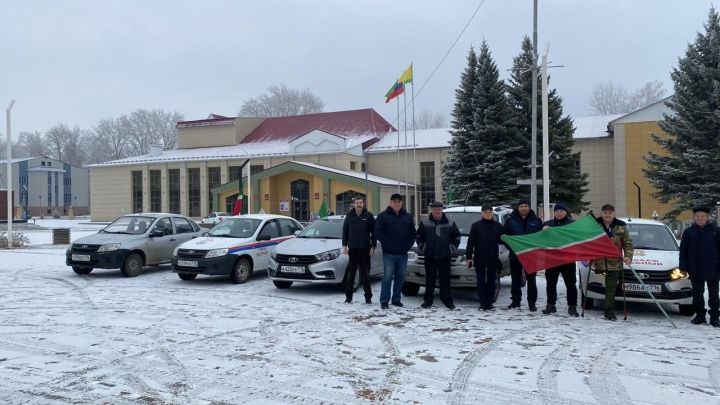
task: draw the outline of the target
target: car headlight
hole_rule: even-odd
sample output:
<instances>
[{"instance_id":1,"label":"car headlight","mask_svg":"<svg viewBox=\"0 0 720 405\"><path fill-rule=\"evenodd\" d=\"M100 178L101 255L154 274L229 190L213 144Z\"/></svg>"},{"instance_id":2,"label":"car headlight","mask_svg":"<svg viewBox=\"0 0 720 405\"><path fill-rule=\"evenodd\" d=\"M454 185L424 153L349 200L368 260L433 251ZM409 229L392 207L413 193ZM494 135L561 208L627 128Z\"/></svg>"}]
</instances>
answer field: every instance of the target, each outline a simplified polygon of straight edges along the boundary
<instances>
[{"instance_id":1,"label":"car headlight","mask_svg":"<svg viewBox=\"0 0 720 405\"><path fill-rule=\"evenodd\" d=\"M320 261L328 261L337 259L341 254L341 249L336 249L330 251L324 252L316 255L317 260Z\"/></svg>"},{"instance_id":2,"label":"car headlight","mask_svg":"<svg viewBox=\"0 0 720 405\"><path fill-rule=\"evenodd\" d=\"M120 243L110 243L112 244L107 244L101 245L97 252L100 253L114 251L119 249L121 245Z\"/></svg>"},{"instance_id":3,"label":"car headlight","mask_svg":"<svg viewBox=\"0 0 720 405\"><path fill-rule=\"evenodd\" d=\"M270 255L269 255L271 259L275 260L277 256L276 250L273 249L270 253Z\"/></svg>"},{"instance_id":4,"label":"car headlight","mask_svg":"<svg viewBox=\"0 0 720 405\"><path fill-rule=\"evenodd\" d=\"M670 275L670 279L672 280L676 280L688 278L688 273L679 269L680 268L675 268L671 271Z\"/></svg>"},{"instance_id":5,"label":"car headlight","mask_svg":"<svg viewBox=\"0 0 720 405\"><path fill-rule=\"evenodd\" d=\"M220 257L225 255L229 252L227 248L222 248L224 249L217 249L211 250L206 253L205 258L209 258Z\"/></svg>"}]
</instances>

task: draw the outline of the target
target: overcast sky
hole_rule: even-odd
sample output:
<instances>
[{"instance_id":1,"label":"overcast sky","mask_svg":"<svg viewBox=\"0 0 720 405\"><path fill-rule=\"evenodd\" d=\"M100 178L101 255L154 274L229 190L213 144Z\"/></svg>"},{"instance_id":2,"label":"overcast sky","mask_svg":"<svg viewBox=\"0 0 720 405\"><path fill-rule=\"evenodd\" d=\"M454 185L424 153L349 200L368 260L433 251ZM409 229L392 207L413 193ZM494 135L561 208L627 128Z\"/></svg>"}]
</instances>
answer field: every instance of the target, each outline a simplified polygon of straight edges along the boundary
<instances>
[{"instance_id":1,"label":"overcast sky","mask_svg":"<svg viewBox=\"0 0 720 405\"><path fill-rule=\"evenodd\" d=\"M309 88L326 102L325 111L374 108L392 123L396 115L395 104L384 104L384 94L409 63L414 61L416 94L460 32L482 0L338 0L174 1L128 0L116 1L0 0L0 106L4 110L11 98L17 101L12 111L14 140L20 131L43 131L60 122L91 128L102 118L118 116L138 108L177 110L188 119L203 119L210 113L236 115L244 99L262 94L269 85L285 82L289 87ZM659 78L670 94L673 88L668 74L706 21L709 7L719 1L617 0L539 0L539 47L550 41L550 60L565 67L551 70L551 84L565 100L565 111L574 117L591 116L587 101L594 84L609 79L630 89ZM448 57L416 100L416 112L425 109L450 113L469 47L486 39L505 78L524 35L532 35L532 0L487 0ZM5 133L4 113L0 130Z\"/></svg>"}]
</instances>

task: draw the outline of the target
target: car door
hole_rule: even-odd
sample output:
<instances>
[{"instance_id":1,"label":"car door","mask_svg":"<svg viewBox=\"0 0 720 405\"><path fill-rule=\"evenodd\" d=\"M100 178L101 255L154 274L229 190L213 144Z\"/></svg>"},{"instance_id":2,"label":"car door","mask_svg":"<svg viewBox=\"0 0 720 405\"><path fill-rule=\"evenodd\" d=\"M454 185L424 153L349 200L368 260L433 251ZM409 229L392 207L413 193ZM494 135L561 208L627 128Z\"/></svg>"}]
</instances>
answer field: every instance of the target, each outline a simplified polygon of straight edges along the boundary
<instances>
[{"instance_id":1,"label":"car door","mask_svg":"<svg viewBox=\"0 0 720 405\"><path fill-rule=\"evenodd\" d=\"M180 244L185 242L195 237L196 237L195 229L192 225L187 218L181 217L173 217L172 219L175 229L175 239L176 239L173 243L172 249L173 249Z\"/></svg>"},{"instance_id":2,"label":"car door","mask_svg":"<svg viewBox=\"0 0 720 405\"><path fill-rule=\"evenodd\" d=\"M256 256L254 270L265 269L268 267L268 259L269 255L274 249L281 235L280 227L276 219L270 219L264 223L258 235L258 239L263 239L269 237L269 240L258 240L258 248L255 249L255 254Z\"/></svg>"},{"instance_id":3,"label":"car door","mask_svg":"<svg viewBox=\"0 0 720 405\"><path fill-rule=\"evenodd\" d=\"M178 240L175 235L172 222L170 217L164 217L157 221L151 230L150 235L157 234L159 236L150 237L148 241L148 250L147 254L148 258L148 264L157 264L170 261L173 249L178 244L174 243Z\"/></svg>"}]
</instances>

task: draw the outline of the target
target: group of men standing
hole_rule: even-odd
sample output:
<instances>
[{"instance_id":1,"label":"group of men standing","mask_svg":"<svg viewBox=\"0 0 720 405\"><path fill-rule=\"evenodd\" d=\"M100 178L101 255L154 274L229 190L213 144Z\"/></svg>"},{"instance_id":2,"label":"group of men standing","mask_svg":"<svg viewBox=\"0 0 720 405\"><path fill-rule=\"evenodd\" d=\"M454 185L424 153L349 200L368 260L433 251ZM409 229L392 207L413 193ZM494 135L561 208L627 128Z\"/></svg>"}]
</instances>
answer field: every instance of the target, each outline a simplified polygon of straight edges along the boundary
<instances>
[{"instance_id":1,"label":"group of men standing","mask_svg":"<svg viewBox=\"0 0 720 405\"><path fill-rule=\"evenodd\" d=\"M402 207L403 200L401 194L392 194L388 208L375 218L365 209L363 198L356 198L353 211L347 214L343 228L343 250L351 258L346 280L354 280L356 272L360 272L367 304L371 303L372 294L369 280L370 260L378 240L382 244L384 272L380 301L381 309L388 309L390 304L400 307L409 251L416 242L425 260L426 287L421 307L426 308L433 306L435 286L439 280L441 302L449 309L455 309L450 286L452 256L456 253L461 239L461 234L456 224L443 213L443 203L432 202L430 214L415 227L412 216ZM491 203L482 205L481 218L471 225L465 255L467 267L475 269L481 311L493 310L497 275L501 268L499 249L502 235L525 235L538 232L545 228L564 226L573 222L566 205L559 203L554 206L554 217L543 223L531 208L528 200L520 200L503 225L496 221ZM720 300L718 296L720 281L720 227L708 221L709 208L697 206L694 211L694 223L683 235L680 247L680 269L689 273L692 281L696 316L691 323L698 324L705 323L704 290L707 283L709 293L710 323L714 326L720 326ZM604 315L607 320L615 321L615 295L624 265L631 265L634 252L633 243L626 223L616 217L612 204L605 204L596 220L618 249L622 256L597 259L590 261L590 269L605 276L605 298ZM578 317L575 262L545 269L547 301L543 314L556 314L557 285L561 275L566 286L568 315ZM526 272L514 252L510 251L511 287L511 301L507 309L521 308L523 278L526 282L528 310L537 311L537 297L536 273ZM346 282L346 303L352 302L353 282Z\"/></svg>"}]
</instances>

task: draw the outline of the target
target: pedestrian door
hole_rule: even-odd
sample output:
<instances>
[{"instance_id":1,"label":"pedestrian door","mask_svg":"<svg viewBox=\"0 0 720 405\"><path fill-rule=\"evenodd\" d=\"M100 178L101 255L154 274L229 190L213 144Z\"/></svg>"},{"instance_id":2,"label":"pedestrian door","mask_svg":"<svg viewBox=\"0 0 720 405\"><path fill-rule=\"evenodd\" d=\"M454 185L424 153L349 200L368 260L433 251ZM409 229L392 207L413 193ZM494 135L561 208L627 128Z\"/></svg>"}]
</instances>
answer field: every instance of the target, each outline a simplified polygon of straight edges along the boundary
<instances>
[{"instance_id":1,"label":"pedestrian door","mask_svg":"<svg viewBox=\"0 0 720 405\"><path fill-rule=\"evenodd\" d=\"M309 219L309 183L307 180L299 179L291 182L291 210L293 218L301 222L307 222Z\"/></svg>"}]
</instances>

